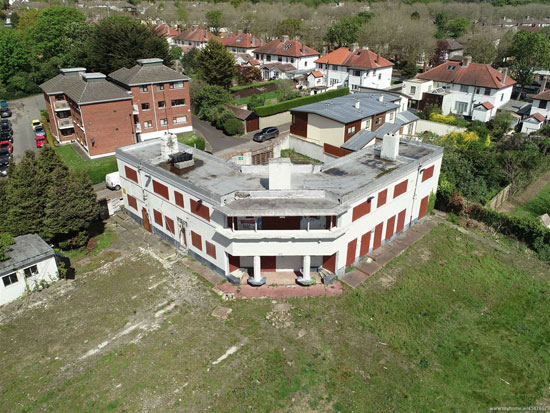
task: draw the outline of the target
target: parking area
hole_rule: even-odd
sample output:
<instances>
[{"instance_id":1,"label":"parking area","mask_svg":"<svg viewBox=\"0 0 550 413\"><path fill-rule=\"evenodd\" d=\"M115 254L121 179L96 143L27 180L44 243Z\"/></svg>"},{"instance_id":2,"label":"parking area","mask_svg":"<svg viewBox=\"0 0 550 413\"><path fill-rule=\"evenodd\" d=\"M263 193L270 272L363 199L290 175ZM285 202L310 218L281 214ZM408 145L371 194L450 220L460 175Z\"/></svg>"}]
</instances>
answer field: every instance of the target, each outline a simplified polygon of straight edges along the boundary
<instances>
[{"instance_id":1,"label":"parking area","mask_svg":"<svg viewBox=\"0 0 550 413\"><path fill-rule=\"evenodd\" d=\"M13 155L16 162L21 160L26 150L30 150L37 151L34 133L31 126L32 119L40 119L40 109L46 109L43 95L36 95L25 98L9 101L7 102L13 114L10 119L12 123L14 140L13 143Z\"/></svg>"}]
</instances>

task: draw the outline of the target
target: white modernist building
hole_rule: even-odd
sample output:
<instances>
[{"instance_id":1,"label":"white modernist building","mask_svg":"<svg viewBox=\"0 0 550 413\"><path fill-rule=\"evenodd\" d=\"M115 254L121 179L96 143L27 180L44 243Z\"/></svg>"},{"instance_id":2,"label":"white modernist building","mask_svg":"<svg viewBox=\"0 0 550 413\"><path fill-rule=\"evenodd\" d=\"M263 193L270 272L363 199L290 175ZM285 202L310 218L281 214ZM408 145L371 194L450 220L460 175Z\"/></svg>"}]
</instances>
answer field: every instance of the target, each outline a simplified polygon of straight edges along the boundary
<instances>
[{"instance_id":1,"label":"white modernist building","mask_svg":"<svg viewBox=\"0 0 550 413\"><path fill-rule=\"evenodd\" d=\"M289 159L272 159L268 165L238 165L176 142L173 135L117 149L116 153L127 213L147 229L189 253L233 282L233 274L244 269L250 274L249 283L260 286L265 280L261 273L279 271L301 271L298 283L311 283L310 272L322 269L331 273L342 274L347 267L409 227L426 214L430 195L436 192L443 151L441 147L401 139L387 134L382 144L373 145L322 165L292 165Z\"/></svg>"},{"instance_id":2,"label":"white modernist building","mask_svg":"<svg viewBox=\"0 0 550 413\"><path fill-rule=\"evenodd\" d=\"M58 279L58 270L55 258L55 252L49 245L36 234L28 234L14 238L14 243L5 253L10 258L0 263L0 277L3 281L0 285L0 305L6 304L22 296L26 293L32 291L36 288L43 282L49 283Z\"/></svg>"}]
</instances>

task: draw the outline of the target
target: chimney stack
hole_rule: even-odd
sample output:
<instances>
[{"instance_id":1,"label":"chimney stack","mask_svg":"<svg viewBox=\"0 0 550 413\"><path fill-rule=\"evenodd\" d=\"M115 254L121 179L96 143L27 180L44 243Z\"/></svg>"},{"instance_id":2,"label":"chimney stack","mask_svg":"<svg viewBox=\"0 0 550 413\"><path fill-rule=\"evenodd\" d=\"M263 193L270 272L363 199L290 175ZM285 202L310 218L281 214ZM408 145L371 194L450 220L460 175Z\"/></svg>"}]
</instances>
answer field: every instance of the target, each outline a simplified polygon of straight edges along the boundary
<instances>
[{"instance_id":1,"label":"chimney stack","mask_svg":"<svg viewBox=\"0 0 550 413\"><path fill-rule=\"evenodd\" d=\"M281 38L282 42L285 43L288 41L289 41L289 35L283 35Z\"/></svg>"},{"instance_id":2,"label":"chimney stack","mask_svg":"<svg viewBox=\"0 0 550 413\"><path fill-rule=\"evenodd\" d=\"M357 43L352 43L350 49L351 52L354 52L359 49L359 44Z\"/></svg>"},{"instance_id":3,"label":"chimney stack","mask_svg":"<svg viewBox=\"0 0 550 413\"><path fill-rule=\"evenodd\" d=\"M382 103L384 100L384 95L382 94L378 97L378 101Z\"/></svg>"},{"instance_id":4,"label":"chimney stack","mask_svg":"<svg viewBox=\"0 0 550 413\"><path fill-rule=\"evenodd\" d=\"M467 68L472 61L472 57L470 56L464 56L462 60L462 66Z\"/></svg>"},{"instance_id":5,"label":"chimney stack","mask_svg":"<svg viewBox=\"0 0 550 413\"><path fill-rule=\"evenodd\" d=\"M547 76L545 75L542 80L541 86L539 92L540 93L544 92L546 88L547 80Z\"/></svg>"},{"instance_id":6,"label":"chimney stack","mask_svg":"<svg viewBox=\"0 0 550 413\"><path fill-rule=\"evenodd\" d=\"M396 160L399 153L399 148L400 138L394 134L386 134L383 138L381 154L380 157L385 160L394 161Z\"/></svg>"},{"instance_id":7,"label":"chimney stack","mask_svg":"<svg viewBox=\"0 0 550 413\"><path fill-rule=\"evenodd\" d=\"M163 161L168 160L170 156L178 152L177 135L167 132L161 136L161 157Z\"/></svg>"},{"instance_id":8,"label":"chimney stack","mask_svg":"<svg viewBox=\"0 0 550 413\"><path fill-rule=\"evenodd\" d=\"M355 109L360 109L360 101L359 99L355 99L355 101L354 105Z\"/></svg>"},{"instance_id":9,"label":"chimney stack","mask_svg":"<svg viewBox=\"0 0 550 413\"><path fill-rule=\"evenodd\" d=\"M291 189L291 176L292 164L290 158L274 158L269 160L268 168L269 182L269 190L287 190Z\"/></svg>"}]
</instances>

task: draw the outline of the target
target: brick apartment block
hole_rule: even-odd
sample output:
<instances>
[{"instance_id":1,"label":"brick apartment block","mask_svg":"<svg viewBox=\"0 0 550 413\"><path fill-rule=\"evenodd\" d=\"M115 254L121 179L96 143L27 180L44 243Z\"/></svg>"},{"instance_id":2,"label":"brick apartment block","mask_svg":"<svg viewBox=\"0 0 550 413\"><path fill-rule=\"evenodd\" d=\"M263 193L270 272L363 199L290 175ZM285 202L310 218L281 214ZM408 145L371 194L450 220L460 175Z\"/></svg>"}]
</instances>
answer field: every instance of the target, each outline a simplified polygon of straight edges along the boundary
<instances>
[{"instance_id":1,"label":"brick apartment block","mask_svg":"<svg viewBox=\"0 0 550 413\"><path fill-rule=\"evenodd\" d=\"M49 116L52 133L59 143L78 142L91 158L112 155L116 148L160 136L166 131L180 133L192 130L191 115L189 108L189 90L187 77L163 65L162 59L139 59L137 65L130 69L122 68L107 76L100 73L87 73L85 68L61 69L61 74L39 85L43 91Z\"/></svg>"}]
</instances>

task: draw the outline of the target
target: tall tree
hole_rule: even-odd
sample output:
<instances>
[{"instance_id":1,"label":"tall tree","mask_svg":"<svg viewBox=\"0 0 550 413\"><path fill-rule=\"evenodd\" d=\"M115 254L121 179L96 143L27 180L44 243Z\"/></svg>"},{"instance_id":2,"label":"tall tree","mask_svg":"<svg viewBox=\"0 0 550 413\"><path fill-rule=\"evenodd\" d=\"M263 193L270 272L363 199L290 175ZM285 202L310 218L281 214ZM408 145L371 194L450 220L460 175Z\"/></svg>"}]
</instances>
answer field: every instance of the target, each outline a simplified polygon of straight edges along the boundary
<instances>
[{"instance_id":1,"label":"tall tree","mask_svg":"<svg viewBox=\"0 0 550 413\"><path fill-rule=\"evenodd\" d=\"M278 37L285 35L287 35L291 38L301 37L303 28L303 24L301 20L294 18L286 18L288 19L280 20L276 25L274 35Z\"/></svg>"},{"instance_id":2,"label":"tall tree","mask_svg":"<svg viewBox=\"0 0 550 413\"><path fill-rule=\"evenodd\" d=\"M474 62L486 64L492 64L495 60L497 56L497 51L495 45L493 41L488 35L484 34L474 35L468 42L465 48L465 54L472 56L472 59Z\"/></svg>"},{"instance_id":3,"label":"tall tree","mask_svg":"<svg viewBox=\"0 0 550 413\"><path fill-rule=\"evenodd\" d=\"M165 39L155 31L153 27L144 25L128 17L114 16L103 19L92 30L85 46L88 55L87 66L92 70L107 74L122 67L131 67L135 65L138 58L161 58L167 66L172 64L169 47Z\"/></svg>"},{"instance_id":4,"label":"tall tree","mask_svg":"<svg viewBox=\"0 0 550 413\"><path fill-rule=\"evenodd\" d=\"M210 39L197 57L197 61L200 71L201 76L207 83L227 88L231 87L232 79L235 73L235 63L233 55L231 54L223 44L215 40Z\"/></svg>"},{"instance_id":5,"label":"tall tree","mask_svg":"<svg viewBox=\"0 0 550 413\"><path fill-rule=\"evenodd\" d=\"M327 32L326 38L327 42L338 47L348 47L357 41L358 37L358 33L362 24L362 20L355 17L344 17L330 26Z\"/></svg>"},{"instance_id":6,"label":"tall tree","mask_svg":"<svg viewBox=\"0 0 550 413\"><path fill-rule=\"evenodd\" d=\"M181 59L184 73L189 76L190 76L198 72L199 66L197 60L197 56L200 54L200 50L197 48L193 48L184 54Z\"/></svg>"},{"instance_id":7,"label":"tall tree","mask_svg":"<svg viewBox=\"0 0 550 413\"><path fill-rule=\"evenodd\" d=\"M1 232L0 235L0 261L4 261L8 259L10 257L6 254L6 250L8 250L10 246L14 243L13 237L9 233Z\"/></svg>"},{"instance_id":8,"label":"tall tree","mask_svg":"<svg viewBox=\"0 0 550 413\"><path fill-rule=\"evenodd\" d=\"M218 35L220 31L220 30L223 26L223 14L221 11L217 10L211 10L213 11L208 11L205 15L207 23L209 28L214 34Z\"/></svg>"},{"instance_id":9,"label":"tall tree","mask_svg":"<svg viewBox=\"0 0 550 413\"><path fill-rule=\"evenodd\" d=\"M12 77L21 72L27 72L29 69L30 54L26 48L21 35L15 30L4 28L0 28L0 82L6 84Z\"/></svg>"},{"instance_id":10,"label":"tall tree","mask_svg":"<svg viewBox=\"0 0 550 413\"><path fill-rule=\"evenodd\" d=\"M524 86L533 82L533 72L538 69L550 69L550 39L539 33L533 33L523 30L521 30L515 34L508 53L513 57L513 62L511 66L513 78L521 85Z\"/></svg>"},{"instance_id":11,"label":"tall tree","mask_svg":"<svg viewBox=\"0 0 550 413\"><path fill-rule=\"evenodd\" d=\"M225 89L219 86L209 85L202 88L197 94L193 102L195 111L201 119L211 120L212 116L212 110L217 107L229 103L232 99L231 94Z\"/></svg>"}]
</instances>

